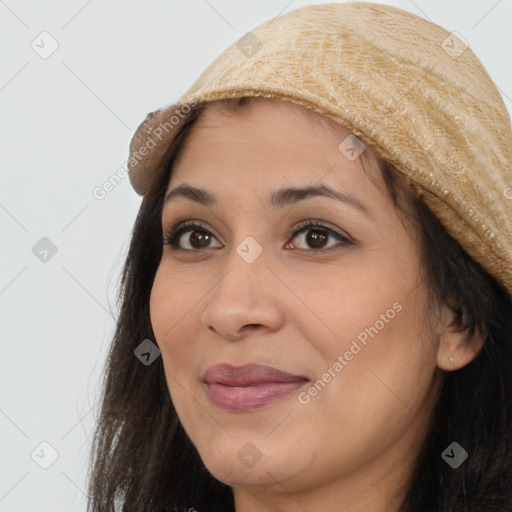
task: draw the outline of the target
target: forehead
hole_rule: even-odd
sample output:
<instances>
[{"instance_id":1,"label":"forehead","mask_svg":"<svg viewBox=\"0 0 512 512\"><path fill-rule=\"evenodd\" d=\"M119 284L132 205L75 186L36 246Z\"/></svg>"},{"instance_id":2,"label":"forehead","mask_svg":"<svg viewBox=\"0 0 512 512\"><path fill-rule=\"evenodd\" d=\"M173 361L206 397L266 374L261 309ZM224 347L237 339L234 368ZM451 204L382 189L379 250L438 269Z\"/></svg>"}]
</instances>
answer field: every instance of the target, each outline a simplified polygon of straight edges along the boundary
<instances>
[{"instance_id":1,"label":"forehead","mask_svg":"<svg viewBox=\"0 0 512 512\"><path fill-rule=\"evenodd\" d=\"M249 177L261 179L258 186L275 181L279 177L286 178L324 179L334 167L338 171L362 174L361 179L367 178L378 186L381 162L377 155L344 127L318 113L288 101L281 101L258 98L250 98L247 104L241 105L234 101L219 101L208 104L185 141L174 164L168 185L168 191L181 179L193 180L218 187L220 178L225 182L249 183ZM351 180L354 176L344 177Z\"/></svg>"},{"instance_id":2,"label":"forehead","mask_svg":"<svg viewBox=\"0 0 512 512\"><path fill-rule=\"evenodd\" d=\"M292 133L303 132L306 128L329 138L339 139L344 138L351 133L348 129L317 112L291 101L266 99L258 97L242 98L246 102L240 105L240 100L225 100L215 101L207 104L196 125L197 128L206 130L226 127L229 123L234 121L242 122L246 121L254 126L257 123L267 124L267 128L271 131L272 125L286 127L287 131Z\"/></svg>"}]
</instances>

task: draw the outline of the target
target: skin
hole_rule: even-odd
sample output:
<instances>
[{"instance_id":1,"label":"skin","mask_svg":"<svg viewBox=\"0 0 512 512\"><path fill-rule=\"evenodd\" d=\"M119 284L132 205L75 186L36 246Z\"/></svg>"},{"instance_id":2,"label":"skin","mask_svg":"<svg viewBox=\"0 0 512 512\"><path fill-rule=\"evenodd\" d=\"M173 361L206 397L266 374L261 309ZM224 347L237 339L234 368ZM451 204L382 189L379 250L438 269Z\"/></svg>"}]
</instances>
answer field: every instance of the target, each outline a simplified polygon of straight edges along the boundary
<instances>
[{"instance_id":1,"label":"skin","mask_svg":"<svg viewBox=\"0 0 512 512\"><path fill-rule=\"evenodd\" d=\"M456 370L472 360L481 343L460 330L448 308L441 308L432 323L433 333L426 326L427 296L416 238L400 217L385 190L375 159L367 148L365 171L360 157L352 162L337 148L349 133L341 127L333 127L317 114L290 103L256 99L235 113L216 103L209 106L187 140L174 167L166 192L186 183L217 195L217 205L205 206L179 196L164 206L162 217L164 233L180 221L195 220L211 233L204 246L190 244L194 229L180 235L181 251L165 245L150 297L151 320L164 365L170 394L181 422L209 471L219 480L233 487L237 512L258 511L396 511L404 497L419 446L426 433L442 370ZM272 366L289 373L307 376L311 384L254 412L227 412L210 402L202 377L210 366L225 362L237 365L254 362ZM275 189L306 184L326 184L366 204L369 214L339 200L314 196L272 211L265 201ZM320 231L324 245L311 245L311 230L293 236L289 233L300 221L317 220L353 241L344 245L328 231ZM397 304L402 308L378 330L349 362L344 355L355 339ZM256 260L249 264L235 250L250 235L264 250ZM331 368L331 380L307 403L301 403L298 393L306 391ZM249 442L261 453L260 461L248 468L236 455ZM339 355L347 363L340 372L332 369Z\"/></svg>"}]
</instances>

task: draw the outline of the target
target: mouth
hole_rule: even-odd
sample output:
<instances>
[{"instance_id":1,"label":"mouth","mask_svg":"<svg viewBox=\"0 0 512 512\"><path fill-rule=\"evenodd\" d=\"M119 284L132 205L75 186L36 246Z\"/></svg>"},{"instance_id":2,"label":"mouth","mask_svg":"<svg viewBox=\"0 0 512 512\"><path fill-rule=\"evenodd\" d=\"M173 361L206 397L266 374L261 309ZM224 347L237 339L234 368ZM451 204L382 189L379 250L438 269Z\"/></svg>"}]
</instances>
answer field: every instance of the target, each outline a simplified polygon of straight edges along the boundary
<instances>
[{"instance_id":1,"label":"mouth","mask_svg":"<svg viewBox=\"0 0 512 512\"><path fill-rule=\"evenodd\" d=\"M226 364L212 366L205 374L203 380L206 386L208 397L213 404L225 410L232 411L248 411L261 408L297 390L310 381L304 376L287 373L272 367L256 364L251 364L240 366L234 366Z\"/></svg>"}]
</instances>

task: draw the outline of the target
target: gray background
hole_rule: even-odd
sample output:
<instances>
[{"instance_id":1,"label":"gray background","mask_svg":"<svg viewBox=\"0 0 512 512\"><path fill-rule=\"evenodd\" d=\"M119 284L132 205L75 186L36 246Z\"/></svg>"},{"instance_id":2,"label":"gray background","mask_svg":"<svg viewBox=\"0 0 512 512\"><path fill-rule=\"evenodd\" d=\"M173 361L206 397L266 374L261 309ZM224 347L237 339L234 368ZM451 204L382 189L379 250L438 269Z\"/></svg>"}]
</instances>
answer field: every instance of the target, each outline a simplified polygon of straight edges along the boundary
<instances>
[{"instance_id":1,"label":"gray background","mask_svg":"<svg viewBox=\"0 0 512 512\"><path fill-rule=\"evenodd\" d=\"M127 177L101 201L93 197L93 190L104 183L127 159L130 137L148 112L177 100L205 68L224 48L264 21L304 5L324 2L277 0L252 1L217 0L143 1L28 1L0 0L0 139L1 161L0 222L2 246L0 269L1 346L0 369L0 511L80 511L85 509L87 458L98 401L98 386L117 311L115 301L118 277L128 245L130 232L141 200L132 189ZM501 92L510 111L512 107L512 73L510 62L512 47L512 0L406 0L385 2L410 11L460 33L483 62ZM41 51L49 51L51 40L37 37L46 30L58 44L57 50L45 60L31 47L32 42ZM52 449L40 442L48 442L59 455L47 470L39 466L52 462ZM47 240L39 241L46 236L57 250L54 256Z\"/></svg>"}]
</instances>

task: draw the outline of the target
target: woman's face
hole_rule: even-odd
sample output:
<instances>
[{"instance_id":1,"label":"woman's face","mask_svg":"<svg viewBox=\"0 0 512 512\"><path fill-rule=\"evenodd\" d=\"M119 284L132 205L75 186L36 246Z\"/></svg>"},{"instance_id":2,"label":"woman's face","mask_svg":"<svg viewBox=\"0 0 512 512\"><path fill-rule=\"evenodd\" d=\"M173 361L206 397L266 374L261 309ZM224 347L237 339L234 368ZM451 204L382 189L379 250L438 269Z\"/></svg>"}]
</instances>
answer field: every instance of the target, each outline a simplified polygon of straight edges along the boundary
<instances>
[{"instance_id":1,"label":"woman's face","mask_svg":"<svg viewBox=\"0 0 512 512\"><path fill-rule=\"evenodd\" d=\"M209 471L218 479L233 487L239 504L246 496L297 499L301 504L316 503L342 492L362 498L405 478L425 434L437 384L436 343L427 338L423 316L426 300L417 243L402 223L382 181L375 159L369 158L364 171L358 154L362 148L345 130L328 127L319 116L292 104L256 100L236 112L228 112L216 104L209 106L188 138L172 171L166 194L186 186L205 191L176 193L163 207L162 222L164 234L186 221L189 225L164 249L151 294L151 320L163 360L170 395L183 426ZM318 191L303 192L306 186Z\"/></svg>"}]
</instances>

